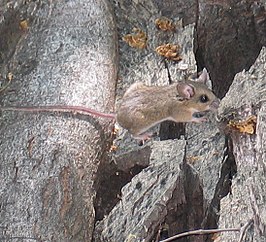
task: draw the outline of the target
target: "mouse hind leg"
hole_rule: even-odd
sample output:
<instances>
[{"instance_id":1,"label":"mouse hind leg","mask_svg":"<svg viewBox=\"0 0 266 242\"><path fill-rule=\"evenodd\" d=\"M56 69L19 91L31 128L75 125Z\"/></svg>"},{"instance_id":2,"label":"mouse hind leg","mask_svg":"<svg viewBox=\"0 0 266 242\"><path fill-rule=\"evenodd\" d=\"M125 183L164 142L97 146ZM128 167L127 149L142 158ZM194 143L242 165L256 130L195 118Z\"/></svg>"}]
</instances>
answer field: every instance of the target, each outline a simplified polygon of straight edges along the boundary
<instances>
[{"instance_id":1,"label":"mouse hind leg","mask_svg":"<svg viewBox=\"0 0 266 242\"><path fill-rule=\"evenodd\" d=\"M137 141L139 146L141 146L145 144L145 142L149 141L153 136L153 133L142 133L144 134L133 135L133 138L137 140L135 141Z\"/></svg>"},{"instance_id":2,"label":"mouse hind leg","mask_svg":"<svg viewBox=\"0 0 266 242\"><path fill-rule=\"evenodd\" d=\"M141 140L146 141L152 138L153 136L154 138L154 134L152 133L145 133L141 134L133 135L133 139L134 138L137 140Z\"/></svg>"},{"instance_id":3,"label":"mouse hind leg","mask_svg":"<svg viewBox=\"0 0 266 242\"><path fill-rule=\"evenodd\" d=\"M149 132L145 132L145 133L134 135L133 134L133 138L137 140L138 141L138 145L141 146L145 144L145 142L149 141L151 138L152 140L152 138L157 136L157 135L156 131L155 133Z\"/></svg>"}]
</instances>

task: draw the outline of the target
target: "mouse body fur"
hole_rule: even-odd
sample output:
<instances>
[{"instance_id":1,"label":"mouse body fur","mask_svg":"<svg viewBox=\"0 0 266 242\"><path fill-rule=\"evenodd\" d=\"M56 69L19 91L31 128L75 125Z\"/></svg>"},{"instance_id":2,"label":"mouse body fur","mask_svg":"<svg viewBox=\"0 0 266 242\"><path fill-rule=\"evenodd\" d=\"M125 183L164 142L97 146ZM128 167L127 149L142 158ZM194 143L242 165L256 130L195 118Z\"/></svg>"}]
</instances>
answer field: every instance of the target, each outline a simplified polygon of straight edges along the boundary
<instances>
[{"instance_id":1,"label":"mouse body fur","mask_svg":"<svg viewBox=\"0 0 266 242\"><path fill-rule=\"evenodd\" d=\"M138 137L145 133L150 128L166 120L169 120L177 122L201 122L206 119L203 117L195 117L195 113L203 112L218 108L219 101L212 91L207 87L205 83L208 79L208 74L204 71L202 75L197 80L175 83L168 86L147 86L141 83L135 83L126 91L117 109L116 118L117 122L123 127L127 129L134 137Z\"/></svg>"}]
</instances>

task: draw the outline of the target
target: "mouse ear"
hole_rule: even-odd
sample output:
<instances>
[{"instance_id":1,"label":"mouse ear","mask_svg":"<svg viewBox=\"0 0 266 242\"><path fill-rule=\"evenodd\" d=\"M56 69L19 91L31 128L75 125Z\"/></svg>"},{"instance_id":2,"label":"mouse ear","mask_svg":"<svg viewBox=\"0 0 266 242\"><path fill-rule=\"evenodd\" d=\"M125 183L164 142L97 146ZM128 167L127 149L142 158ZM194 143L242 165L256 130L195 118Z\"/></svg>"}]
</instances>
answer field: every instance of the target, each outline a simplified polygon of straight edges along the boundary
<instances>
[{"instance_id":1,"label":"mouse ear","mask_svg":"<svg viewBox=\"0 0 266 242\"><path fill-rule=\"evenodd\" d=\"M202 72L198 78L199 79L196 79L197 82L201 82L205 84L206 84L209 79L210 79L209 76L209 75L206 68L204 68Z\"/></svg>"},{"instance_id":2,"label":"mouse ear","mask_svg":"<svg viewBox=\"0 0 266 242\"><path fill-rule=\"evenodd\" d=\"M195 95L194 88L193 86L186 83L178 83L177 86L177 88L179 95L183 97L184 98L189 99L193 97Z\"/></svg>"}]
</instances>

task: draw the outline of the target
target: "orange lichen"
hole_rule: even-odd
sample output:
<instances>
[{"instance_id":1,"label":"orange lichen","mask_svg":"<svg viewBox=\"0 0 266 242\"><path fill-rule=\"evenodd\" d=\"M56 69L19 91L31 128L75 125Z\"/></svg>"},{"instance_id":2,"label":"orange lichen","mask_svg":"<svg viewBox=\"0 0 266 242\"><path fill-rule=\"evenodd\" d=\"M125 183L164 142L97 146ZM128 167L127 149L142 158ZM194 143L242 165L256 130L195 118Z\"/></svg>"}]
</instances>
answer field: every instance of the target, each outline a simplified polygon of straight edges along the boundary
<instances>
[{"instance_id":1,"label":"orange lichen","mask_svg":"<svg viewBox=\"0 0 266 242\"><path fill-rule=\"evenodd\" d=\"M181 49L179 45L176 45L168 43L169 44L166 44L159 46L156 48L156 52L160 55L170 60L177 61L183 60L179 54L180 49Z\"/></svg>"},{"instance_id":2,"label":"orange lichen","mask_svg":"<svg viewBox=\"0 0 266 242\"><path fill-rule=\"evenodd\" d=\"M24 20L20 21L20 25L19 23L20 28L24 31L28 29L28 21L27 20Z\"/></svg>"},{"instance_id":3,"label":"orange lichen","mask_svg":"<svg viewBox=\"0 0 266 242\"><path fill-rule=\"evenodd\" d=\"M211 240L217 242L221 241L220 234L219 233L215 233L211 236Z\"/></svg>"},{"instance_id":4,"label":"orange lichen","mask_svg":"<svg viewBox=\"0 0 266 242\"><path fill-rule=\"evenodd\" d=\"M187 162L190 164L194 164L201 159L200 158L199 156L190 156L188 157L187 158Z\"/></svg>"},{"instance_id":5,"label":"orange lichen","mask_svg":"<svg viewBox=\"0 0 266 242\"><path fill-rule=\"evenodd\" d=\"M255 115L251 115L253 116L249 116L246 120L242 121L238 121L230 120L227 126L231 129L237 130L237 131L241 133L254 134L255 132L256 127L257 119Z\"/></svg>"},{"instance_id":6,"label":"orange lichen","mask_svg":"<svg viewBox=\"0 0 266 242\"><path fill-rule=\"evenodd\" d=\"M113 152L117 150L119 148L115 145L111 145L110 150L109 148L109 152Z\"/></svg>"},{"instance_id":7,"label":"orange lichen","mask_svg":"<svg viewBox=\"0 0 266 242\"><path fill-rule=\"evenodd\" d=\"M7 89L13 79L13 75L10 71L6 76L7 83L0 88L0 92L2 92Z\"/></svg>"},{"instance_id":8,"label":"orange lichen","mask_svg":"<svg viewBox=\"0 0 266 242\"><path fill-rule=\"evenodd\" d=\"M9 72L6 77L7 77L8 82L9 81L12 81L13 77L13 74L10 72Z\"/></svg>"},{"instance_id":9,"label":"orange lichen","mask_svg":"<svg viewBox=\"0 0 266 242\"><path fill-rule=\"evenodd\" d=\"M122 39L132 47L141 49L146 48L147 44L147 36L145 32L138 28L133 28L133 32L135 33L125 35Z\"/></svg>"},{"instance_id":10,"label":"orange lichen","mask_svg":"<svg viewBox=\"0 0 266 242\"><path fill-rule=\"evenodd\" d=\"M118 126L115 125L112 130L112 135L116 135L117 134L119 130Z\"/></svg>"},{"instance_id":11,"label":"orange lichen","mask_svg":"<svg viewBox=\"0 0 266 242\"><path fill-rule=\"evenodd\" d=\"M169 19L165 17L161 17L163 18L159 18L155 20L155 24L157 28L163 31L175 31L176 27L174 23Z\"/></svg>"}]
</instances>

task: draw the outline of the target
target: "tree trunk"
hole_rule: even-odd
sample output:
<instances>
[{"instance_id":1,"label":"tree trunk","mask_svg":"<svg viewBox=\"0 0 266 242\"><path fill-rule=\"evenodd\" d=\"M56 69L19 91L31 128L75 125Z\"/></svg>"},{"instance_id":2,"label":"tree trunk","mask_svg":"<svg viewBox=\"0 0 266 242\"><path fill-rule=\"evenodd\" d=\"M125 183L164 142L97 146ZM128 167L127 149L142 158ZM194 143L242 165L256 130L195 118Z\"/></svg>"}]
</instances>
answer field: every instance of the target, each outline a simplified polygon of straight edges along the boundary
<instances>
[{"instance_id":1,"label":"tree trunk","mask_svg":"<svg viewBox=\"0 0 266 242\"><path fill-rule=\"evenodd\" d=\"M266 210L265 206L266 200L265 192L266 176L266 155L265 120L266 70L266 49L264 46L259 56L250 69L237 74L228 92L222 102L219 112L220 117L229 124L226 129L232 140L233 149L235 156L235 160L237 167L237 173L232 181L231 194L221 200L221 208L220 213L219 226L224 227L239 227L251 220L251 223L244 235L245 241L256 241L261 242L266 241ZM221 241L238 241L239 234L231 233L226 233L221 236ZM247 133L253 129L253 133Z\"/></svg>"},{"instance_id":2,"label":"tree trunk","mask_svg":"<svg viewBox=\"0 0 266 242\"><path fill-rule=\"evenodd\" d=\"M254 163L258 154L264 162L263 149L255 155L253 147L263 147L255 142L263 142L263 136L255 141L253 135L234 132L234 135L227 131L228 113L238 112L237 99L249 103L250 113L256 113L257 104L263 100L264 67L256 65L258 72L254 72L254 80L250 84L240 83L221 104L219 124L210 117L211 122L200 125L190 124L185 126L185 130L170 123L164 123L159 130L160 138L165 140L184 135L185 141L176 140L159 141L158 138L142 147L135 146L124 132L116 142L119 146L115 156L116 166L114 170L118 177L131 172L136 166L143 169L118 194L120 199L115 201L112 208L110 200L107 204L111 208L102 215L94 233L96 241L158 241L189 230L220 228L239 228L248 221L253 218L255 227L250 225L246 231L242 232L243 236L250 236L248 241L263 241L264 225L264 186L262 165L254 165L252 176L257 178L260 173L262 182L247 189L243 189L245 174L251 174L246 167L239 174L239 158L245 155L243 151L248 149ZM148 35L148 44L146 49L142 51L130 47L121 40L119 48L121 52L120 65L121 82L117 86L125 89L131 83L139 81L147 84L166 85L170 82L182 79L196 70L195 61L192 51L194 50L199 70L206 66L210 73L214 91L222 99L233 81L234 75L245 68L249 69L256 59L265 41L265 3L258 1L211 1L150 1L129 3L122 0L117 3L115 10L118 28L122 36L131 32L133 26L141 29ZM161 60L153 50L162 43L180 44L182 61L176 64ZM232 232L182 237L172 241L239 241L241 232ZM157 30L154 21L162 16L167 17L179 26L175 32ZM262 94L256 99L252 99L254 83L258 83L255 93ZM245 213L236 212L238 204ZM180 27L178 18L182 18L184 27ZM193 36L193 26L187 25L194 22L196 28ZM249 89L242 91L244 85L248 85ZM238 189L236 180L242 181ZM97 206L97 211L101 211L103 206ZM238 141L240 137L244 137L242 143ZM242 160L250 160L249 155ZM240 120L247 117L239 115ZM252 188L254 196L249 195ZM247 83L251 76L244 79ZM247 201L251 201L252 205L247 205ZM263 120L260 124L263 131ZM265 59L263 52L261 60ZM226 104L231 98L232 102ZM248 142L248 147L243 143ZM261 196L259 200L255 196Z\"/></svg>"},{"instance_id":3,"label":"tree trunk","mask_svg":"<svg viewBox=\"0 0 266 242\"><path fill-rule=\"evenodd\" d=\"M1 164L0 173L1 186L0 241L28 238L22 241L91 241L95 214L93 204L95 197L95 176L100 162L104 160L108 151L108 140L110 136L110 121L91 116L56 113L32 113L2 112L0 131L1 138L0 149ZM2 60L1 71L2 77L12 73L13 77L9 85L1 94L1 106L29 106L66 104L71 105L80 105L107 112L114 112L114 99L117 70L117 44L116 31L112 9L108 1L81 1L36 1L32 2L16 1L1 4L4 17L1 23L1 53Z\"/></svg>"},{"instance_id":4,"label":"tree trunk","mask_svg":"<svg viewBox=\"0 0 266 242\"><path fill-rule=\"evenodd\" d=\"M27 114L3 111L0 124L1 136L1 198L0 228L3 240L26 237L41 241L78 241L115 242L160 241L182 232L198 229L235 228L240 231L202 235L187 236L172 241L191 241L195 242L212 241L265 241L265 150L264 146L265 100L265 48L261 49L266 42L266 1L239 0L135 1L69 1L65 3L54 3L43 1L28 2L3 0L0 5L5 11L0 23L1 69L2 85L9 84L1 93L1 106L16 105L39 105L58 104L81 105L108 112L113 111L115 86L118 102L127 88L136 81L151 85L164 85L184 79L206 66L210 74L214 92L222 99L218 114L219 122L210 114L209 122L202 124L174 124L166 121L154 130L160 135L141 146L124 130L120 128L114 142L112 160L107 155L110 134L110 121L90 116L57 113ZM175 62L164 59L155 52L156 47L166 43L179 44L181 61ZM126 34L133 33L135 27L147 35L147 47L143 49L133 48L122 39ZM156 19L167 16L176 26L175 30L164 31L155 26ZM115 84L117 69L119 73L117 87ZM115 50L118 43L119 61ZM112 12L112 7L115 13L115 21Z\"/></svg>"}]
</instances>

